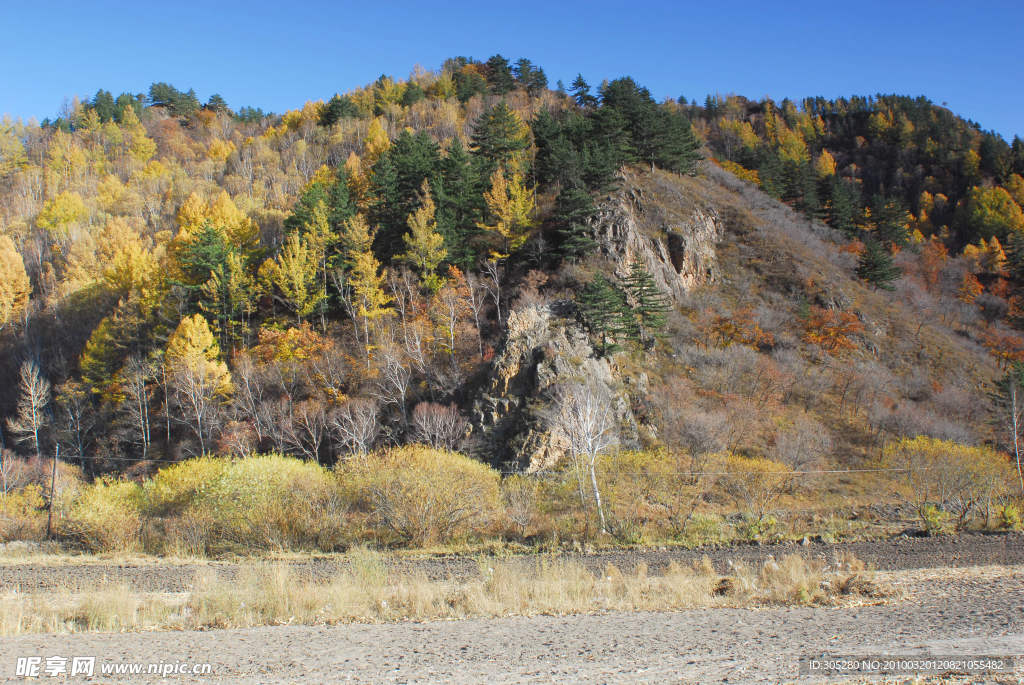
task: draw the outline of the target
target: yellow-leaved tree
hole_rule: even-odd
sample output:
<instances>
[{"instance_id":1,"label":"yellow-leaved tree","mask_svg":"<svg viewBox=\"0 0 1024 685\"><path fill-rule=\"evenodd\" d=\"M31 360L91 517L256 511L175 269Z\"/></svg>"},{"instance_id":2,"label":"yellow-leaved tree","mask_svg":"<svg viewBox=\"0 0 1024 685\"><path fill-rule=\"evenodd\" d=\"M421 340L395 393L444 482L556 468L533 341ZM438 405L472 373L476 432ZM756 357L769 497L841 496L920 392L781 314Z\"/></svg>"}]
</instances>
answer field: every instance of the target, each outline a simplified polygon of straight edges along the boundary
<instances>
[{"instance_id":1,"label":"yellow-leaved tree","mask_svg":"<svg viewBox=\"0 0 1024 685\"><path fill-rule=\"evenodd\" d=\"M120 127L124 143L128 153L139 162L147 162L156 152L156 143L148 137L145 129L138 118L133 107L126 107L123 111Z\"/></svg>"},{"instance_id":2,"label":"yellow-leaved tree","mask_svg":"<svg viewBox=\"0 0 1024 685\"><path fill-rule=\"evenodd\" d=\"M88 216L88 210L82 198L76 193L64 191L52 199L47 201L37 217L37 225L46 230L53 239L62 239L66 237L70 227L85 220Z\"/></svg>"},{"instance_id":3,"label":"yellow-leaved tree","mask_svg":"<svg viewBox=\"0 0 1024 685\"><path fill-rule=\"evenodd\" d=\"M318 254L311 247L308 240L295 233L289 236L272 272L272 279L280 294L279 298L297 317L300 324L308 317L317 311L326 298L326 292L319 282L320 262Z\"/></svg>"},{"instance_id":4,"label":"yellow-leaved tree","mask_svg":"<svg viewBox=\"0 0 1024 685\"><path fill-rule=\"evenodd\" d=\"M220 350L215 338L205 318L199 314L184 318L169 339L164 357L173 403L177 411L176 420L188 426L197 437L200 454L205 453L212 445L214 435L220 422L222 404L232 392L231 378L225 362L219 360Z\"/></svg>"},{"instance_id":5,"label":"yellow-leaved tree","mask_svg":"<svg viewBox=\"0 0 1024 685\"><path fill-rule=\"evenodd\" d=\"M387 277L387 270L381 271L380 264L369 249L353 255L352 266L349 281L356 307L356 314L362 318L368 366L370 349L369 327L371 321L381 318L388 312L386 308L393 298L385 292L383 285Z\"/></svg>"},{"instance_id":6,"label":"yellow-leaved tree","mask_svg":"<svg viewBox=\"0 0 1024 685\"><path fill-rule=\"evenodd\" d=\"M390 148L391 142L380 118L376 118L370 124L367 135L364 139L365 150L362 161L366 168L372 167L384 152Z\"/></svg>"},{"instance_id":7,"label":"yellow-leaved tree","mask_svg":"<svg viewBox=\"0 0 1024 685\"><path fill-rule=\"evenodd\" d=\"M447 250L443 247L444 237L436 231L435 205L431 197L429 184L425 178L420 193L421 206L414 213L410 214L407 221L410 231L403 236L407 252L399 258L412 264L419 274L423 285L432 293L436 293L443 284L443 279L436 274L436 270L447 255Z\"/></svg>"},{"instance_id":8,"label":"yellow-leaved tree","mask_svg":"<svg viewBox=\"0 0 1024 685\"><path fill-rule=\"evenodd\" d=\"M826 150L823 149L815 164L815 168L817 173L820 178L824 178L836 175L836 163L834 157Z\"/></svg>"},{"instance_id":9,"label":"yellow-leaved tree","mask_svg":"<svg viewBox=\"0 0 1024 685\"><path fill-rule=\"evenodd\" d=\"M523 175L517 164L513 164L507 171L499 166L491 176L492 189L483 194L493 223L479 223L478 227L490 233L495 243L490 255L495 259L504 259L524 244L528 238L530 230L535 224L534 220L535 204L533 195L525 186Z\"/></svg>"},{"instance_id":10,"label":"yellow-leaved tree","mask_svg":"<svg viewBox=\"0 0 1024 685\"><path fill-rule=\"evenodd\" d=\"M24 266L24 262L13 241L7 236L0 235L0 331L17 319L24 310L28 303L31 290L31 285Z\"/></svg>"}]
</instances>

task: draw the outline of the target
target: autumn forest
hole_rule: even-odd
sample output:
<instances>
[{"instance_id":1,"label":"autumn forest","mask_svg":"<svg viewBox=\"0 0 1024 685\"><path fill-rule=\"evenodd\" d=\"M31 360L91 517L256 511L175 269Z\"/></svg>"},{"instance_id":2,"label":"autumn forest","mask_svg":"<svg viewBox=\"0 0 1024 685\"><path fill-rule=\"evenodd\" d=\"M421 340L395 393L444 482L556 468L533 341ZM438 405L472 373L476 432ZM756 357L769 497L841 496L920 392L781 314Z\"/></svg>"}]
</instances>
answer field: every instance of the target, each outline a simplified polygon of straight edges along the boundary
<instances>
[{"instance_id":1,"label":"autumn forest","mask_svg":"<svg viewBox=\"0 0 1024 685\"><path fill-rule=\"evenodd\" d=\"M187 520L188 502L157 494L161 477L198 496L200 479L228 483L230 463L265 478L292 478L293 460L344 481L329 498L320 480L296 487L320 507L303 533L269 532L263 546L333 549L379 527L387 539L423 544L484 533L525 540L605 536L632 543L653 537L720 536L733 512L738 535L762 536L785 528L769 514L778 507L833 506L887 492L930 528L1017 524L1024 376L1024 139L1005 139L923 98L890 95L778 102L721 94L660 100L631 78L550 83L541 66L496 55L484 61L463 57L333 94L330 86L298 108L277 114L158 82L139 95L111 90L67 100L53 119L0 122L0 540L43 535L31 513L57 506L50 471L75 484L61 505L64 539L95 549L148 544L145 519ZM459 494L474 513L434 512L419 521L395 502L403 482ZM886 471L939 467L961 472L960 488L940 502ZM134 506L137 526L114 533L84 511ZM256 535L251 527L229 534L212 523L201 551ZM806 474L871 468L883 475L826 481ZM673 228L702 222L720 233L709 242ZM524 363L534 365L525 390L510 401ZM391 481L363 471L377 458ZM260 457L275 476L243 464Z\"/></svg>"}]
</instances>

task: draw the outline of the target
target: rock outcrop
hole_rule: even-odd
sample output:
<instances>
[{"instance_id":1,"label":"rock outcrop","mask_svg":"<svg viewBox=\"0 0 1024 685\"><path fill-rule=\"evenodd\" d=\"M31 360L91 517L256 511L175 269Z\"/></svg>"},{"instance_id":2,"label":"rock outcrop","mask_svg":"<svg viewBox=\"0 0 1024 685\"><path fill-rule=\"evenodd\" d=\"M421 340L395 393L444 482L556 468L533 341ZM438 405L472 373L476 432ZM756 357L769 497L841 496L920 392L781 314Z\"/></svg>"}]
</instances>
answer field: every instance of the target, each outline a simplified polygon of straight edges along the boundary
<instances>
[{"instance_id":1,"label":"rock outcrop","mask_svg":"<svg viewBox=\"0 0 1024 685\"><path fill-rule=\"evenodd\" d=\"M580 382L594 384L613 401L626 443L635 440L636 427L627 396L616 381L616 370L608 358L598 358L585 331L572 318L572 303L556 305L532 305L509 314L507 338L504 348L495 358L488 382L473 405L473 429L483 436L497 463L528 471L535 471L553 466L564 456L568 443L554 423L551 406L559 386Z\"/></svg>"},{"instance_id":2,"label":"rock outcrop","mask_svg":"<svg viewBox=\"0 0 1024 685\"><path fill-rule=\"evenodd\" d=\"M645 198L643 189L628 186L614 195L602 205L592 221L595 236L604 254L616 262L616 274L625 277L632 261L638 257L654 277L659 286L677 300L695 286L716 281L720 277L715 247L724 235L723 223L715 210L693 202L682 209L684 218L680 218L679 212L651 211L652 207L661 209L661 198Z\"/></svg>"},{"instance_id":3,"label":"rock outcrop","mask_svg":"<svg viewBox=\"0 0 1024 685\"><path fill-rule=\"evenodd\" d=\"M577 381L595 385L613 404L622 429L622 444L636 446L639 432L631 407L630 392L644 394L647 379L622 379L612 360L597 357L586 331L577 323L572 302L528 307L509 313L505 346L495 357L488 380L473 405L472 426L494 464L535 472L560 462L568 446L553 419L557 387ZM604 255L615 262L617 274L625 276L633 259L640 258L661 288L677 300L696 285L712 282L720 277L715 248L724 235L723 223L717 213L704 203L684 201L680 187L668 181L647 192L636 185L628 185L603 204L591 223Z\"/></svg>"}]
</instances>

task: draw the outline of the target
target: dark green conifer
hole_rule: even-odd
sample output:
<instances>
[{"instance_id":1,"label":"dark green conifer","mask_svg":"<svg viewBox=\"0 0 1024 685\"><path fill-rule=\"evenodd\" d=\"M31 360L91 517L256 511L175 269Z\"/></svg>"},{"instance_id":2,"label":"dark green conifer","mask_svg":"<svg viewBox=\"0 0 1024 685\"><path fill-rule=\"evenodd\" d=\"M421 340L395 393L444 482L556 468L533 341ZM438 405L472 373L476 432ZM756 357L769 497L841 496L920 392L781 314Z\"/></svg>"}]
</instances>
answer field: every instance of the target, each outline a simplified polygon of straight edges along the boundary
<instances>
[{"instance_id":1,"label":"dark green conifer","mask_svg":"<svg viewBox=\"0 0 1024 685\"><path fill-rule=\"evenodd\" d=\"M901 269L894 264L891 253L882 244L874 240L870 240L865 244L865 248L860 257L856 274L860 278L880 289L891 291L896 290L892 282L898 279L902 273Z\"/></svg>"},{"instance_id":2,"label":"dark green conifer","mask_svg":"<svg viewBox=\"0 0 1024 685\"><path fill-rule=\"evenodd\" d=\"M624 292L602 275L598 273L592 281L585 286L577 297L577 304L585 324L590 332L599 338L598 354L607 355L622 349L616 340L628 337L634 326L629 313L629 306Z\"/></svg>"},{"instance_id":3,"label":"dark green conifer","mask_svg":"<svg viewBox=\"0 0 1024 685\"><path fill-rule=\"evenodd\" d=\"M622 286L628 297L631 307L631 311L637 322L637 336L641 343L645 343L660 335L667 322L667 312L672 310L670 297L659 288L653 276L639 259L634 259L630 264L629 274L623 279Z\"/></svg>"},{"instance_id":4,"label":"dark green conifer","mask_svg":"<svg viewBox=\"0 0 1024 685\"><path fill-rule=\"evenodd\" d=\"M554 212L559 236L561 241L559 248L563 258L574 261L588 255L598 246L593 237L593 230L587 220L593 215L595 207L591 196L578 178L574 182L567 183L556 198Z\"/></svg>"}]
</instances>

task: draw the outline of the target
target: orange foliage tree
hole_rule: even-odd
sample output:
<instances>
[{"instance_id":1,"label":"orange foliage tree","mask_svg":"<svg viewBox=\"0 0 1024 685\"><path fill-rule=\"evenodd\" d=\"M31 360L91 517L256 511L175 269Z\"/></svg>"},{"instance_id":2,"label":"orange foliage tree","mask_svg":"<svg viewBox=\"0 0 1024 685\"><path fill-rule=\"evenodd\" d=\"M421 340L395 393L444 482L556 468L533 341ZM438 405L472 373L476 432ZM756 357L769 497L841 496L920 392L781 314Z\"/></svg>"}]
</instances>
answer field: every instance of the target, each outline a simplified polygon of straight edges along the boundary
<instances>
[{"instance_id":1,"label":"orange foliage tree","mask_svg":"<svg viewBox=\"0 0 1024 685\"><path fill-rule=\"evenodd\" d=\"M812 307L804 323L805 330L804 338L807 342L818 346L825 354L832 354L843 351L854 350L856 345L848 336L863 331L863 326L855 314L838 310L830 310L819 307Z\"/></svg>"}]
</instances>

